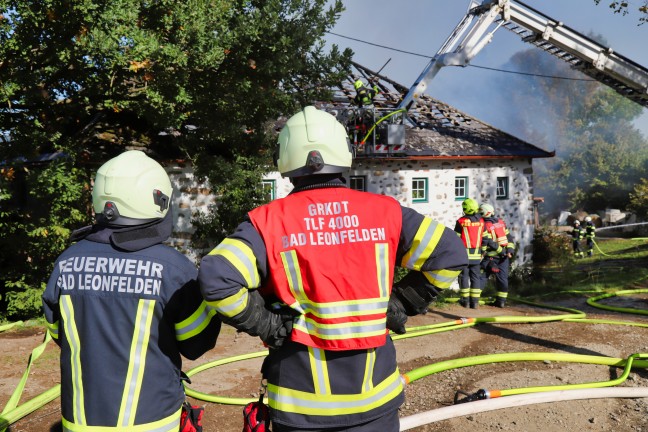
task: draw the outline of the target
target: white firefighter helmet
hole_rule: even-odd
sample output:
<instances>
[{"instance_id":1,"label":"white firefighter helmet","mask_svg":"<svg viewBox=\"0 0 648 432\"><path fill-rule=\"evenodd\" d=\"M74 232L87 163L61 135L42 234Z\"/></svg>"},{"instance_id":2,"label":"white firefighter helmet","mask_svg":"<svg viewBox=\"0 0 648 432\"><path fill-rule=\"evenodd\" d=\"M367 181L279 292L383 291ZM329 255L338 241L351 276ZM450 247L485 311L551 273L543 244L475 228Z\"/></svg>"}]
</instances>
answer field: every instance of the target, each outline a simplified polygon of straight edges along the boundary
<instances>
[{"instance_id":1,"label":"white firefighter helmet","mask_svg":"<svg viewBox=\"0 0 648 432\"><path fill-rule=\"evenodd\" d=\"M126 226L137 225L164 218L169 209L172 192L172 186L168 175L162 166L141 151L131 149L109 160L100 167L95 178L92 194L93 207L98 222L111 225Z\"/></svg>"},{"instance_id":2,"label":"white firefighter helmet","mask_svg":"<svg viewBox=\"0 0 648 432\"><path fill-rule=\"evenodd\" d=\"M279 135L275 157L279 172L285 177L296 177L317 174L345 173L352 165L352 151L350 142L345 128L334 116L313 106L307 106L288 120Z\"/></svg>"},{"instance_id":3,"label":"white firefighter helmet","mask_svg":"<svg viewBox=\"0 0 648 432\"><path fill-rule=\"evenodd\" d=\"M479 212L485 217L492 216L494 215L494 207L491 205L486 203L482 203L479 208Z\"/></svg>"},{"instance_id":4,"label":"white firefighter helmet","mask_svg":"<svg viewBox=\"0 0 648 432\"><path fill-rule=\"evenodd\" d=\"M589 216L588 216L586 217L585 218L585 222L591 222L592 220L593 219Z\"/></svg>"}]
</instances>

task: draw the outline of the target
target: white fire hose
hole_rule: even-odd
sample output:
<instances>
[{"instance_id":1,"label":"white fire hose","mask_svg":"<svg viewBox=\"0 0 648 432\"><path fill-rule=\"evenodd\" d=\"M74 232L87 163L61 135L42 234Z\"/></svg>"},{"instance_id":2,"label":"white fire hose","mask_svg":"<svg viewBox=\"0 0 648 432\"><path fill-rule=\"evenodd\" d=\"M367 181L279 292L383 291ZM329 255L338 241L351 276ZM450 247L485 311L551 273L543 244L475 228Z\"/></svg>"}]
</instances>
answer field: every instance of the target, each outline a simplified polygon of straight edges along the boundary
<instances>
[{"instance_id":1,"label":"white fire hose","mask_svg":"<svg viewBox=\"0 0 648 432\"><path fill-rule=\"evenodd\" d=\"M607 388L594 388L571 390L565 390L513 395L499 398L482 400L449 406L401 418L400 423L400 431L405 431L420 426L439 421L478 413L513 407L543 403L573 400L609 398L648 398L648 387L609 387Z\"/></svg>"}]
</instances>

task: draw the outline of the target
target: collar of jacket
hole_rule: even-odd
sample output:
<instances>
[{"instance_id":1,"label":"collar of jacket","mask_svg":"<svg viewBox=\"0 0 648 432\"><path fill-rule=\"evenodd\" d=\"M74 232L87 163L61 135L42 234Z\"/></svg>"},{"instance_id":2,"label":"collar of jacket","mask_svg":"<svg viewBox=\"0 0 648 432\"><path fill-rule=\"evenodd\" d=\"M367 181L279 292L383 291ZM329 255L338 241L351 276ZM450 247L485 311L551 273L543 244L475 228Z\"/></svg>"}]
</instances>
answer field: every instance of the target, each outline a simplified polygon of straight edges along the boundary
<instances>
[{"instance_id":1,"label":"collar of jacket","mask_svg":"<svg viewBox=\"0 0 648 432\"><path fill-rule=\"evenodd\" d=\"M290 194L307 190L323 188L346 187L346 180L339 174L324 174L320 175L315 175L291 178L291 182L293 183L294 187Z\"/></svg>"},{"instance_id":2,"label":"collar of jacket","mask_svg":"<svg viewBox=\"0 0 648 432\"><path fill-rule=\"evenodd\" d=\"M169 211L163 219L157 220L143 225L124 227L117 227L97 224L79 229L73 232L71 237L71 241L77 241L84 239L100 243L110 243L117 249L129 252L138 251L163 242L169 238L172 232L173 223L171 211Z\"/></svg>"}]
</instances>

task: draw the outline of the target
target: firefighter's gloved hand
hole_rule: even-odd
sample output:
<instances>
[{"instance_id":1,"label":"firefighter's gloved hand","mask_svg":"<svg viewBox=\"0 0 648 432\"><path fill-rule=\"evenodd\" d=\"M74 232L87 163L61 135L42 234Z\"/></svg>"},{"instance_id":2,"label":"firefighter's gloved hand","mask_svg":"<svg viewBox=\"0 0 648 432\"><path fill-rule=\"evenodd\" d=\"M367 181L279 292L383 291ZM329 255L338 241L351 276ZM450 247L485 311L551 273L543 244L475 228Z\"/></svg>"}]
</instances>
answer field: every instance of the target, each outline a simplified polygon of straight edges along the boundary
<instances>
[{"instance_id":1,"label":"firefighter's gloved hand","mask_svg":"<svg viewBox=\"0 0 648 432\"><path fill-rule=\"evenodd\" d=\"M387 328L397 334L405 334L406 332L405 325L408 319L408 316L402 303L396 296L394 293L390 297L387 310Z\"/></svg>"},{"instance_id":2,"label":"firefighter's gloved hand","mask_svg":"<svg viewBox=\"0 0 648 432\"><path fill-rule=\"evenodd\" d=\"M246 333L252 336L259 336L264 343L273 348L280 347L292 331L294 315L283 309L273 311L266 307L265 301L258 291L254 290L248 292L247 306L241 312L233 317L228 317L220 314L222 321L234 327L238 330Z\"/></svg>"},{"instance_id":3,"label":"firefighter's gloved hand","mask_svg":"<svg viewBox=\"0 0 648 432\"><path fill-rule=\"evenodd\" d=\"M429 305L439 294L439 290L432 285L420 271L410 271L407 275L394 285L392 292L400 301L405 310L406 314L409 316L426 313Z\"/></svg>"},{"instance_id":4,"label":"firefighter's gloved hand","mask_svg":"<svg viewBox=\"0 0 648 432\"><path fill-rule=\"evenodd\" d=\"M269 326L267 333L258 335L269 348L278 348L282 346L286 338L290 337L293 327L293 316L285 314L273 314L272 325Z\"/></svg>"}]
</instances>

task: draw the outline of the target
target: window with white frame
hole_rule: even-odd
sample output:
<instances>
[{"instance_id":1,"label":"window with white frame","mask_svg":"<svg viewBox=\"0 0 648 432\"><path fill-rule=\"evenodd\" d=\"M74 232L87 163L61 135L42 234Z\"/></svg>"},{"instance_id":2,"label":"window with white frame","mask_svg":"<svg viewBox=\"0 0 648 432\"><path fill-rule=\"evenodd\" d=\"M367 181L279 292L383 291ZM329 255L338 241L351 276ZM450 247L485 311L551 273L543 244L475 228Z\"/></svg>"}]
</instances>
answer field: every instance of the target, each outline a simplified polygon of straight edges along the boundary
<instances>
[{"instance_id":1,"label":"window with white frame","mask_svg":"<svg viewBox=\"0 0 648 432\"><path fill-rule=\"evenodd\" d=\"M366 176L350 176L350 188L354 190L362 191L366 191Z\"/></svg>"},{"instance_id":2,"label":"window with white frame","mask_svg":"<svg viewBox=\"0 0 648 432\"><path fill-rule=\"evenodd\" d=\"M262 187L265 195L268 201L273 201L276 197L276 184L275 180L263 180L262 183Z\"/></svg>"},{"instance_id":3,"label":"window with white frame","mask_svg":"<svg viewBox=\"0 0 648 432\"><path fill-rule=\"evenodd\" d=\"M428 202L428 178L412 178L412 202Z\"/></svg>"},{"instance_id":4,"label":"window with white frame","mask_svg":"<svg viewBox=\"0 0 648 432\"><path fill-rule=\"evenodd\" d=\"M465 200L468 196L468 177L455 177L455 200Z\"/></svg>"},{"instance_id":5,"label":"window with white frame","mask_svg":"<svg viewBox=\"0 0 648 432\"><path fill-rule=\"evenodd\" d=\"M497 177L496 195L496 199L508 199L509 197L509 178L507 177Z\"/></svg>"}]
</instances>

